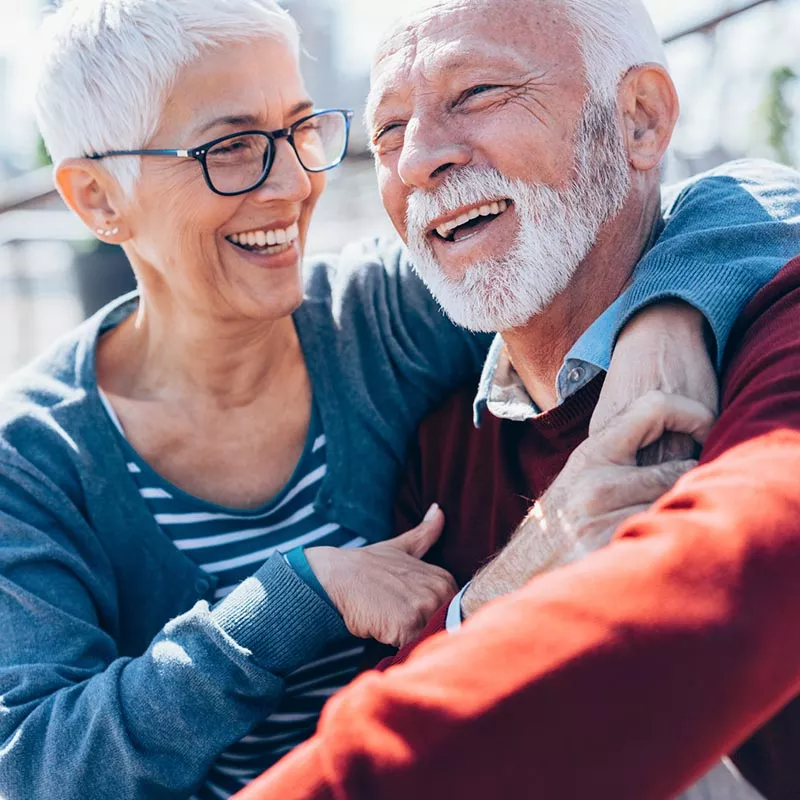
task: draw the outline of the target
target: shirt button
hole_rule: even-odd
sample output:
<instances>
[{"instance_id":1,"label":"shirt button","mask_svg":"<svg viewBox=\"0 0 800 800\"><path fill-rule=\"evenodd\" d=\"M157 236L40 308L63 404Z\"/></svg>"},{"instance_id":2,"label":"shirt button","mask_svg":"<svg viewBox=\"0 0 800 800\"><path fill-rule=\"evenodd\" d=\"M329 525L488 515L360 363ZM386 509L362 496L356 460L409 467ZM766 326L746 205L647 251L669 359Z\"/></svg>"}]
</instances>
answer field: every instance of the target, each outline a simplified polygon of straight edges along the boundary
<instances>
[{"instance_id":1,"label":"shirt button","mask_svg":"<svg viewBox=\"0 0 800 800\"><path fill-rule=\"evenodd\" d=\"M195 589L197 593L202 595L208 590L209 586L208 582L204 579L201 578L196 581L195 585Z\"/></svg>"},{"instance_id":2,"label":"shirt button","mask_svg":"<svg viewBox=\"0 0 800 800\"><path fill-rule=\"evenodd\" d=\"M573 384L577 384L583 380L585 375L585 368L581 367L576 367L570 370L567 377L569 382Z\"/></svg>"}]
</instances>

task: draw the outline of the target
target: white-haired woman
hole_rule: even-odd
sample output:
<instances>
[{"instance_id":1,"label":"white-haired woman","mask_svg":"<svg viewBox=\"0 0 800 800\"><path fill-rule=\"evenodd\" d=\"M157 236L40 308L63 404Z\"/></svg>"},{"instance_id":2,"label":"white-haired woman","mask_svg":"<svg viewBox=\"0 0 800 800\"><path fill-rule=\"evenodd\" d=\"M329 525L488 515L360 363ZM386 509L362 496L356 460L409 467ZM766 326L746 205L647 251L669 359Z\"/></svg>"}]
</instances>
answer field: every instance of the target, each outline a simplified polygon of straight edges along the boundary
<instances>
[{"instance_id":1,"label":"white-haired woman","mask_svg":"<svg viewBox=\"0 0 800 800\"><path fill-rule=\"evenodd\" d=\"M38 99L40 127L56 164L57 185L66 202L101 240L123 245L138 278L140 292L101 311L6 385L0 402L0 792L5 799L225 798L313 732L324 699L355 675L363 637L398 644L413 636L427 617L454 590L450 575L418 560L442 530L442 513L434 509L421 527L390 541L392 497L408 439L423 414L477 368L485 345L447 323L412 272L399 246L371 244L300 267L307 229L327 171L345 152L349 120L346 110L315 111L298 71L298 40L293 21L270 0L71 0L51 18ZM645 268L636 308L660 297L659 274L686 266L669 224L651 272ZM709 303L711 327L723 338L735 312ZM702 336L691 311L677 349ZM743 297L768 278L752 267ZM687 299L709 288L687 277ZM678 228L684 237L696 207ZM647 390L653 381L647 376L633 385ZM715 229L707 219L694 228Z\"/></svg>"}]
</instances>

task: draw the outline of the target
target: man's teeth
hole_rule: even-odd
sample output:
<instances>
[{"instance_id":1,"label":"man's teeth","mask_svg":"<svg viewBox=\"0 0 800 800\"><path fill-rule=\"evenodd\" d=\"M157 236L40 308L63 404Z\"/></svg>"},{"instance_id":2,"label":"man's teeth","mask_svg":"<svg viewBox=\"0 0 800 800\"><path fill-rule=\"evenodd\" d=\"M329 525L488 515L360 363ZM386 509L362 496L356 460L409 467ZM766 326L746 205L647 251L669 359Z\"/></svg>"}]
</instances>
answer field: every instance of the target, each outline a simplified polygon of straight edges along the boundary
<instances>
[{"instance_id":1,"label":"man's teeth","mask_svg":"<svg viewBox=\"0 0 800 800\"><path fill-rule=\"evenodd\" d=\"M452 231L468 222L481 216L496 216L508 209L508 201L502 200L471 209L456 218L440 225L435 229L441 238L447 238Z\"/></svg>"},{"instance_id":2,"label":"man's teeth","mask_svg":"<svg viewBox=\"0 0 800 800\"><path fill-rule=\"evenodd\" d=\"M285 229L261 230L251 231L232 235L228 238L235 244L260 248L293 243L299 236L299 227L296 223Z\"/></svg>"}]
</instances>

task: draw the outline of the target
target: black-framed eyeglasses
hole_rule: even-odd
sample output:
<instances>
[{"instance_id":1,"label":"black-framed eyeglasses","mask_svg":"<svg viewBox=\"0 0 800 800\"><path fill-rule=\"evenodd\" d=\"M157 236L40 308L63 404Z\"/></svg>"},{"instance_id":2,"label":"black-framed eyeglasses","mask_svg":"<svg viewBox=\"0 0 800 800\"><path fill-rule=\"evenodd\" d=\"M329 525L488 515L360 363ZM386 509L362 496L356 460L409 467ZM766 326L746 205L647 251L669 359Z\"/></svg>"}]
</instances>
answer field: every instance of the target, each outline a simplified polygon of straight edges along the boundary
<instances>
[{"instance_id":1,"label":"black-framed eyeglasses","mask_svg":"<svg viewBox=\"0 0 800 800\"><path fill-rule=\"evenodd\" d=\"M188 150L170 149L118 150L89 155L88 158L97 160L117 156L166 156L195 159L200 162L208 188L218 195L233 196L253 191L266 181L274 163L277 140L285 138L293 149L302 167L309 173L318 173L332 169L339 165L346 155L353 112L345 109L325 109L306 116L286 128L272 131L249 130L224 136Z\"/></svg>"}]
</instances>

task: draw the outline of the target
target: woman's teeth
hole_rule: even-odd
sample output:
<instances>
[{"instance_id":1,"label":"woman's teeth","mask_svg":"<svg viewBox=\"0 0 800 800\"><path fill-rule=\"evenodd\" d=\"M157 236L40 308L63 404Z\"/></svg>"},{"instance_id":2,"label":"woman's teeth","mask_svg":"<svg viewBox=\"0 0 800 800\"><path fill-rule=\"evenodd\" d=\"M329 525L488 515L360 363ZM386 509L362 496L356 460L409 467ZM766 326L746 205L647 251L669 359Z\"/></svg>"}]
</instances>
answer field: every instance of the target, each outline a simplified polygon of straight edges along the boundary
<instances>
[{"instance_id":1,"label":"woman's teeth","mask_svg":"<svg viewBox=\"0 0 800 800\"><path fill-rule=\"evenodd\" d=\"M459 227L479 217L483 217L496 216L506 211L508 207L508 201L502 200L474 208L456 218L437 226L436 231L442 239L448 239L453 231Z\"/></svg>"},{"instance_id":2,"label":"woman's teeth","mask_svg":"<svg viewBox=\"0 0 800 800\"><path fill-rule=\"evenodd\" d=\"M280 247L291 244L299 238L299 227L296 223L285 229L258 230L235 234L228 237L231 242L242 247L263 249L267 248Z\"/></svg>"}]
</instances>

